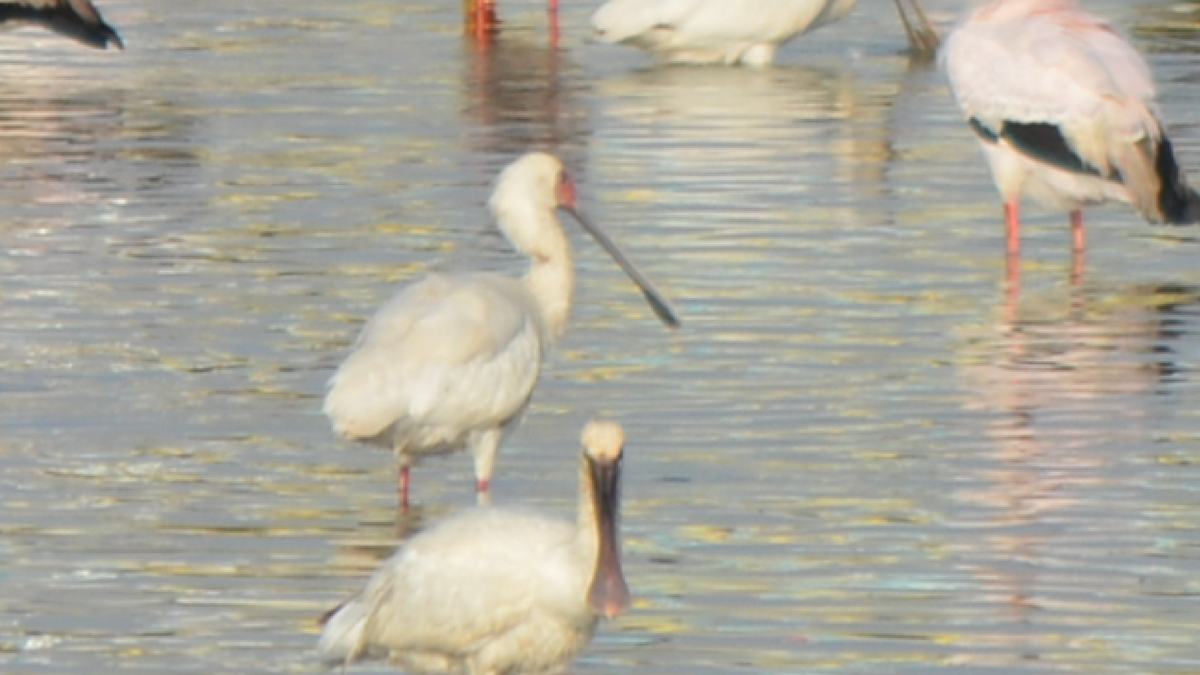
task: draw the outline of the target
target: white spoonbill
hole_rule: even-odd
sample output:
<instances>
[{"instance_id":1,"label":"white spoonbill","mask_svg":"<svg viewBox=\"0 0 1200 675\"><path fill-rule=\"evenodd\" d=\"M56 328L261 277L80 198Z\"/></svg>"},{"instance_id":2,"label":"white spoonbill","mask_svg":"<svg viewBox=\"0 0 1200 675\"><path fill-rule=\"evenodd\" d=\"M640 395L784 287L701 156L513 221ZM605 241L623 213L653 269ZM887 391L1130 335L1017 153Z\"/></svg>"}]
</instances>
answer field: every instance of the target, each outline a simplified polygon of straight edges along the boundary
<instances>
[{"instance_id":1,"label":"white spoonbill","mask_svg":"<svg viewBox=\"0 0 1200 675\"><path fill-rule=\"evenodd\" d=\"M591 23L598 40L610 43L625 43L653 53L663 62L764 66L772 63L779 48L793 38L845 17L854 9L859 0L609 0L592 15ZM900 0L895 0L914 50L936 49L937 40L916 0L911 0L919 25L909 22Z\"/></svg>"},{"instance_id":2,"label":"white spoonbill","mask_svg":"<svg viewBox=\"0 0 1200 675\"><path fill-rule=\"evenodd\" d=\"M14 0L0 2L0 23L15 22L37 24L90 46L103 49L110 43L119 49L124 49L123 43L113 28L106 23L90 0Z\"/></svg>"},{"instance_id":3,"label":"white spoonbill","mask_svg":"<svg viewBox=\"0 0 1200 675\"><path fill-rule=\"evenodd\" d=\"M390 658L414 675L461 673L469 675L551 675L564 669L589 642L599 617L614 618L630 606L630 595L621 570L618 540L618 486L624 439L623 428L612 422L591 421L583 431L583 461L578 516L574 523L529 510L478 506L457 515L413 537L376 571L363 590L322 618L325 625L317 648L324 661L346 665L360 658Z\"/></svg>"},{"instance_id":4,"label":"white spoonbill","mask_svg":"<svg viewBox=\"0 0 1200 675\"><path fill-rule=\"evenodd\" d=\"M373 315L330 383L323 409L341 436L393 449L400 464L400 508L408 506L409 468L415 457L471 449L480 500L486 500L497 452L505 432L525 409L537 382L544 353L564 332L572 302L575 274L569 242L555 214L556 207L569 213L594 237L637 284L660 319L672 327L679 323L668 303L617 246L576 208L576 186L556 157L535 151L520 158L501 171L489 204L499 227L516 249L529 256L532 267L522 280L493 273L433 274L401 290Z\"/></svg>"},{"instance_id":5,"label":"white spoonbill","mask_svg":"<svg viewBox=\"0 0 1200 675\"><path fill-rule=\"evenodd\" d=\"M1148 66L1139 53L1104 20L1087 12L1074 0L995 0L968 13L947 39L940 57L955 96L979 140L1005 205L1008 253L1014 258L1020 249L1019 197L1024 193L1052 207L1069 211L1076 253L1085 249L1082 206L1109 201L1129 202L1149 223L1190 224L1200 219L1200 197L1188 185L1154 107L1155 87Z\"/></svg>"}]
</instances>

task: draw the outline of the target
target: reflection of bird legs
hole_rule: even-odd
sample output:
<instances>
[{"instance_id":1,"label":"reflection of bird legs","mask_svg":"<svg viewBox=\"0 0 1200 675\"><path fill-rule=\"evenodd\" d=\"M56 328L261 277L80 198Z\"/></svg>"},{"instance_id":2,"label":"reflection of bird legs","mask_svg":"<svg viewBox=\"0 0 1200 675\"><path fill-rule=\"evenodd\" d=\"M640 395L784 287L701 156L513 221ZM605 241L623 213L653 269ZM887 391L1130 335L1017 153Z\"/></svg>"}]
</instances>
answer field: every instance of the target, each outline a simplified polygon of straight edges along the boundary
<instances>
[{"instance_id":1,"label":"reflection of bird legs","mask_svg":"<svg viewBox=\"0 0 1200 675\"><path fill-rule=\"evenodd\" d=\"M905 8L904 0L894 0L914 55L926 60L932 60L940 45L940 39L933 25L917 0L907 0L911 5L913 16L911 20Z\"/></svg>"}]
</instances>

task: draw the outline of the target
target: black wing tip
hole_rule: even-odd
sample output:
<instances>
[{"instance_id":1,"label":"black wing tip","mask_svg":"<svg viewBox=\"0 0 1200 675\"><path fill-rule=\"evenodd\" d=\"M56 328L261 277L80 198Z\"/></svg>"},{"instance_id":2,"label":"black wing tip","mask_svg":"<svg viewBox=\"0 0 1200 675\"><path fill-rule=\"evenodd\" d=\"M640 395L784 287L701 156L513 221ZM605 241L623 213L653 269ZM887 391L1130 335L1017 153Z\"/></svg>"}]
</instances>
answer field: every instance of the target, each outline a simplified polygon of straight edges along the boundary
<instances>
[{"instance_id":1,"label":"black wing tip","mask_svg":"<svg viewBox=\"0 0 1200 675\"><path fill-rule=\"evenodd\" d=\"M70 4L60 3L52 7L33 6L17 3L0 3L0 23L16 22L40 25L58 34L72 39L87 46L99 49L106 49L110 44L123 51L126 46L118 33L88 4L85 12Z\"/></svg>"},{"instance_id":2,"label":"black wing tip","mask_svg":"<svg viewBox=\"0 0 1200 675\"><path fill-rule=\"evenodd\" d=\"M1163 221L1171 225L1200 225L1200 194L1187 184L1186 177L1176 160L1171 142L1164 134L1160 139L1157 149L1156 167L1161 183L1158 199Z\"/></svg>"},{"instance_id":3,"label":"black wing tip","mask_svg":"<svg viewBox=\"0 0 1200 675\"><path fill-rule=\"evenodd\" d=\"M1176 225L1200 225L1200 195L1193 189L1187 186L1185 204L1177 213L1169 214L1169 224Z\"/></svg>"},{"instance_id":4,"label":"black wing tip","mask_svg":"<svg viewBox=\"0 0 1200 675\"><path fill-rule=\"evenodd\" d=\"M88 46L100 49L107 49L110 44L122 52L125 48L125 44L119 35L112 27L105 23L92 24L73 22L57 22L53 27L59 33L72 38Z\"/></svg>"}]
</instances>

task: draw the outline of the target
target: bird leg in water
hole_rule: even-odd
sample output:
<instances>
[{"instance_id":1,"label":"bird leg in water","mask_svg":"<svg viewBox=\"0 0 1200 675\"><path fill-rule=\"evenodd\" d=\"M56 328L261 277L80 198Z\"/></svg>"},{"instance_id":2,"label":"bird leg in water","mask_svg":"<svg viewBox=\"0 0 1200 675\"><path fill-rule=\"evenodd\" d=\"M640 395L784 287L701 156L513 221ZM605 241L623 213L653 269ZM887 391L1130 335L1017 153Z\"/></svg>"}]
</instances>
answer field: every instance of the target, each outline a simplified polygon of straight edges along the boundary
<instances>
[{"instance_id":1,"label":"bird leg in water","mask_svg":"<svg viewBox=\"0 0 1200 675\"><path fill-rule=\"evenodd\" d=\"M1071 278L1072 286L1077 287L1081 284L1085 267L1086 239L1083 222L1082 210L1076 209L1070 213L1073 245L1072 250L1072 269Z\"/></svg>"},{"instance_id":2,"label":"bird leg in water","mask_svg":"<svg viewBox=\"0 0 1200 675\"><path fill-rule=\"evenodd\" d=\"M1014 200L1005 204L1004 208L1006 223L1007 245L1007 254L1011 257L1020 255L1020 212L1019 203Z\"/></svg>"},{"instance_id":3,"label":"bird leg in water","mask_svg":"<svg viewBox=\"0 0 1200 675\"><path fill-rule=\"evenodd\" d=\"M1082 252L1086 247L1086 240L1084 231L1082 211L1078 209L1070 212L1070 220L1072 231L1073 247L1076 252Z\"/></svg>"},{"instance_id":4,"label":"bird leg in water","mask_svg":"<svg viewBox=\"0 0 1200 675\"><path fill-rule=\"evenodd\" d=\"M401 513L407 513L409 509L410 466L404 466L399 469L399 485L400 509Z\"/></svg>"},{"instance_id":5,"label":"bird leg in water","mask_svg":"<svg viewBox=\"0 0 1200 675\"><path fill-rule=\"evenodd\" d=\"M940 39L934 27L919 3L919 0L908 0L912 7L913 16L911 20L904 6L905 0L894 0L909 41L910 48L914 55L924 60L932 60L940 46Z\"/></svg>"},{"instance_id":6,"label":"bird leg in water","mask_svg":"<svg viewBox=\"0 0 1200 675\"><path fill-rule=\"evenodd\" d=\"M496 9L495 0L465 0L465 16L466 32L478 38L484 38L489 37L497 31L498 23L496 16Z\"/></svg>"},{"instance_id":7,"label":"bird leg in water","mask_svg":"<svg viewBox=\"0 0 1200 675\"><path fill-rule=\"evenodd\" d=\"M1019 202L1015 200L1005 203L1004 210L1006 222L1006 279L1010 295L1014 298L1019 293L1020 285L1020 215Z\"/></svg>"}]
</instances>

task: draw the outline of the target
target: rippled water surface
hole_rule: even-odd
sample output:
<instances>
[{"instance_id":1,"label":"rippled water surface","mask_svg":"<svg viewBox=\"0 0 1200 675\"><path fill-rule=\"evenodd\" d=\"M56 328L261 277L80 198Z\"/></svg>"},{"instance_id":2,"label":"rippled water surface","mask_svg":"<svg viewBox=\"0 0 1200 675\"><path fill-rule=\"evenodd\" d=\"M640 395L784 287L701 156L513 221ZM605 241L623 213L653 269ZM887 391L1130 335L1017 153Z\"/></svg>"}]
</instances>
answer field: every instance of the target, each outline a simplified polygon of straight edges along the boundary
<instances>
[{"instance_id":1,"label":"rippled water surface","mask_svg":"<svg viewBox=\"0 0 1200 675\"><path fill-rule=\"evenodd\" d=\"M850 19L789 45L774 69L653 68L644 54L586 41L587 4L564 0L562 48L550 50L541 0L500 0L505 33L487 50L461 38L458 2L162 2L105 0L101 6L129 44L125 53L96 52L30 29L0 36L0 663L3 673L313 673L317 616L351 592L398 538L473 502L470 462L462 456L432 459L415 470L412 517L397 523L391 456L335 439L320 411L324 384L364 319L401 284L430 269L523 270L484 210L489 184L499 167L532 146L554 150L573 168L586 210L613 233L675 300L685 327L663 329L609 259L574 229L580 280L571 332L552 354L524 425L508 440L498 468L494 500L572 513L578 429L593 414L620 419L630 432L623 529L634 611L603 628L573 673L1180 673L1200 671L1200 230L1150 228L1121 206L1089 211L1090 250L1083 273L1073 278L1065 216L1030 209L1020 287L1006 285L999 198L939 72L908 64L892 2L865 0ZM1200 40L1196 5L1093 0L1149 54L1181 161L1200 177ZM943 0L932 6L944 26L959 6Z\"/></svg>"}]
</instances>

